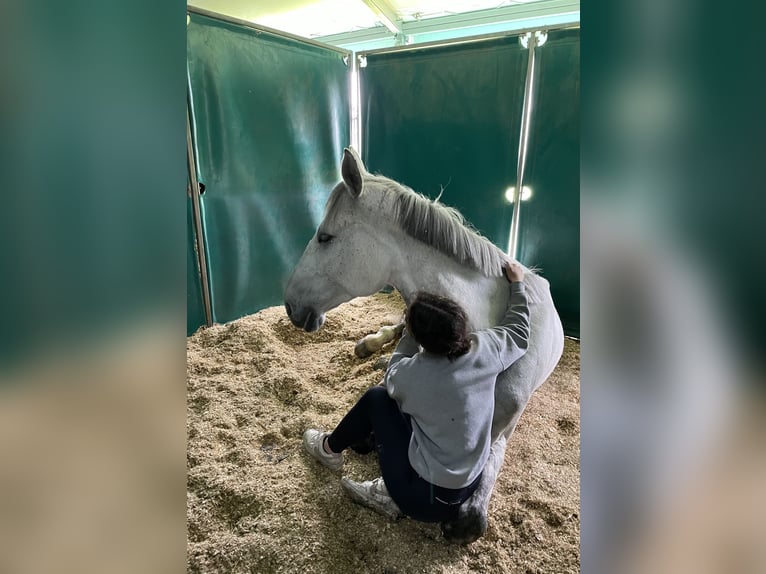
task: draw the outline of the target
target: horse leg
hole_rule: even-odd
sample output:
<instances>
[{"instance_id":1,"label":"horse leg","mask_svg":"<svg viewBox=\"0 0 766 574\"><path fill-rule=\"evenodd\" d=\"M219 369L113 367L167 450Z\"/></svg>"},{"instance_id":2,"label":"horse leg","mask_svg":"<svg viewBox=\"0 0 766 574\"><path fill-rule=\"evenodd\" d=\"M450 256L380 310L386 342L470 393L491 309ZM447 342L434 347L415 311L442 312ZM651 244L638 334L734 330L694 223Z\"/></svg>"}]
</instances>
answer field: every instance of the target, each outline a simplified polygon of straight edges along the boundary
<instances>
[{"instance_id":1,"label":"horse leg","mask_svg":"<svg viewBox=\"0 0 766 574\"><path fill-rule=\"evenodd\" d=\"M456 520L442 522L441 526L443 535L447 541L460 544L466 544L476 541L486 532L488 525L488 506L493 489L503 463L507 442L514 430L534 389L528 389L524 392L517 388L515 392L503 393L496 397L496 405L493 435L497 432L497 437L491 447L489 457L484 469L480 485L470 498L460 508ZM504 420L509 421L504 428L500 426Z\"/></svg>"},{"instance_id":2,"label":"horse leg","mask_svg":"<svg viewBox=\"0 0 766 574\"><path fill-rule=\"evenodd\" d=\"M501 434L492 445L489 458L485 466L479 487L467 501L460 506L458 517L454 520L441 523L442 533L447 541L459 544L468 544L477 540L486 532L488 525L488 507L491 494L504 458L507 439Z\"/></svg>"},{"instance_id":3,"label":"horse leg","mask_svg":"<svg viewBox=\"0 0 766 574\"><path fill-rule=\"evenodd\" d=\"M402 334L405 324L402 322L396 325L382 327L375 335L368 335L359 340L356 345L354 351L358 358L366 358L379 350L386 344Z\"/></svg>"}]
</instances>

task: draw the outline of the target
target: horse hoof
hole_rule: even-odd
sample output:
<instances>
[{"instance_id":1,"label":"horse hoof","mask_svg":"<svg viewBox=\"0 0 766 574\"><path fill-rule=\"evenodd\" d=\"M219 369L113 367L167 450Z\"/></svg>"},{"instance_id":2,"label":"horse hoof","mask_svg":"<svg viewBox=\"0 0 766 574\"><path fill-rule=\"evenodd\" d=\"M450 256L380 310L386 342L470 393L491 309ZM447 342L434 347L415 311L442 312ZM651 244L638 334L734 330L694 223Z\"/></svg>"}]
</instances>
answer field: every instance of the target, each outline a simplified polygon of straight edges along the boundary
<instances>
[{"instance_id":1,"label":"horse hoof","mask_svg":"<svg viewBox=\"0 0 766 574\"><path fill-rule=\"evenodd\" d=\"M488 521L486 516L476 512L470 512L460 516L454 520L440 523L443 536L448 542L456 544L469 544L476 541L483 536L488 527Z\"/></svg>"},{"instance_id":2,"label":"horse hoof","mask_svg":"<svg viewBox=\"0 0 766 574\"><path fill-rule=\"evenodd\" d=\"M366 342L363 338L356 343L354 350L355 355L360 359L364 359L372 355L373 353L367 346Z\"/></svg>"}]
</instances>

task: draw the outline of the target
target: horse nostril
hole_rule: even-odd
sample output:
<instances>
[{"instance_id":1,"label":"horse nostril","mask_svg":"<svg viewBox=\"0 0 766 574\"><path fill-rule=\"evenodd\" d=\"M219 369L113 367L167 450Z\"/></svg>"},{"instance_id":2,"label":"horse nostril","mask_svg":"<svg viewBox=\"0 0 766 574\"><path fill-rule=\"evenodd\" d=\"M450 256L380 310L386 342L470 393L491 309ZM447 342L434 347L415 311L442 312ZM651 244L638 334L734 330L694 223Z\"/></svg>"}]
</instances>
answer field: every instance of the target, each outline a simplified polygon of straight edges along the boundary
<instances>
[{"instance_id":1,"label":"horse nostril","mask_svg":"<svg viewBox=\"0 0 766 574\"><path fill-rule=\"evenodd\" d=\"M285 307L288 317L291 317L291 312L292 310L290 305L286 301L285 306Z\"/></svg>"}]
</instances>

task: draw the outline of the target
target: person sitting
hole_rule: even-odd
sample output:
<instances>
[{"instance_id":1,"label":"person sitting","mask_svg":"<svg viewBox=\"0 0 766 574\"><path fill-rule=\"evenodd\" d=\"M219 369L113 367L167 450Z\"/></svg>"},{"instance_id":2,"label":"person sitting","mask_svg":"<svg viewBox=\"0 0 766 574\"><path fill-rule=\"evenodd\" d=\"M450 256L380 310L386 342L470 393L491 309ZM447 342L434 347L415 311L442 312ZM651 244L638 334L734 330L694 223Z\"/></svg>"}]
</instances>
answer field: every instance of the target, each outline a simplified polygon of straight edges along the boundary
<instances>
[{"instance_id":1,"label":"person sitting","mask_svg":"<svg viewBox=\"0 0 766 574\"><path fill-rule=\"evenodd\" d=\"M477 489L490 452L496 378L527 351L530 330L528 302L523 281L523 268L517 263L507 263L504 272L510 284L509 305L500 326L469 333L465 311L451 299L428 293L417 293L407 310L404 333L392 356L382 385L368 389L330 434L311 428L304 433L303 444L308 453L330 469L340 470L343 464L343 451L350 447L359 452L371 451L370 443L378 453L382 477L359 483L344 477L341 481L342 487L353 500L394 519L404 515L423 522L438 522L455 519L459 508Z\"/></svg>"}]
</instances>

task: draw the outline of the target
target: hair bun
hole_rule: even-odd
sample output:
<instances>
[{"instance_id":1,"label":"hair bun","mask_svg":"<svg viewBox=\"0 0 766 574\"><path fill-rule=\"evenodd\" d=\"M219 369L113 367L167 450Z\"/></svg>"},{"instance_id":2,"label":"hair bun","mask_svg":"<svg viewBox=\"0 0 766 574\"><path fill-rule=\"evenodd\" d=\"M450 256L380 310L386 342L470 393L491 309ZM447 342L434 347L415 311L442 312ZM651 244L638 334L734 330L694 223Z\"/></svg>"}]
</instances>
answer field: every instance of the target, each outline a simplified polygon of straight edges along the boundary
<instances>
[{"instance_id":1,"label":"hair bun","mask_svg":"<svg viewBox=\"0 0 766 574\"><path fill-rule=\"evenodd\" d=\"M466 353L470 348L470 341L467 330L467 320L464 310L455 302L450 299L429 293L417 293L407 312L407 322L408 328L414 337L423 348L429 352L453 359Z\"/></svg>"}]
</instances>

